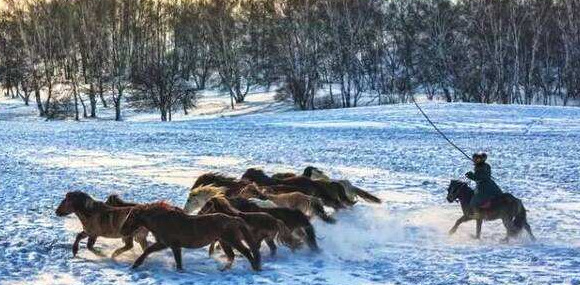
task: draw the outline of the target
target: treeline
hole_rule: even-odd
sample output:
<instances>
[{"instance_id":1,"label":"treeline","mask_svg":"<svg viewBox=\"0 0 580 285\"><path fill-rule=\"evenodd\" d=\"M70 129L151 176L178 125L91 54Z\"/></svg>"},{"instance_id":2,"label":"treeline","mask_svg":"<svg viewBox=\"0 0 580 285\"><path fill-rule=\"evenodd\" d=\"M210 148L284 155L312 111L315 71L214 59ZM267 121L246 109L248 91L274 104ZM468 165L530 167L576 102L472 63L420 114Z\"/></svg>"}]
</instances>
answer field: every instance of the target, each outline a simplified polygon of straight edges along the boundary
<instances>
[{"instance_id":1,"label":"treeline","mask_svg":"<svg viewBox=\"0 0 580 285\"><path fill-rule=\"evenodd\" d=\"M6 0L9 8L0 15L0 80L8 96L22 97L26 104L33 99L41 116L54 117L66 110L76 116L95 117L99 106L113 105L120 121L122 101L126 100L137 107L158 109L162 120L171 120L171 114L181 109L185 112L194 105L196 92L207 87L220 87L230 94L232 108L243 100L254 87L277 86L280 99L291 99L301 109L348 107L371 103L378 104L405 102L416 93L457 101L511 104L565 104L580 98L580 0L194 0Z\"/></svg>"}]
</instances>

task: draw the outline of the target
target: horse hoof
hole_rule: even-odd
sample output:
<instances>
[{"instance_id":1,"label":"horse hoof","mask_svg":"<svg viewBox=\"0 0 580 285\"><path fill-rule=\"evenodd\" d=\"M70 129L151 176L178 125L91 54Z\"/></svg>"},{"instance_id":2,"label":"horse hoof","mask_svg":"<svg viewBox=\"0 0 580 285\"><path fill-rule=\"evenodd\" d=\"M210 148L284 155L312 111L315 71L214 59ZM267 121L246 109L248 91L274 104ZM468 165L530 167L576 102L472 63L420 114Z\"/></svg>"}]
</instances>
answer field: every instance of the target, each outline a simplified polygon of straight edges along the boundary
<instances>
[{"instance_id":1,"label":"horse hoof","mask_svg":"<svg viewBox=\"0 0 580 285\"><path fill-rule=\"evenodd\" d=\"M230 264L224 266L220 269L218 269L222 272L226 271L230 269L231 269L232 265Z\"/></svg>"}]
</instances>

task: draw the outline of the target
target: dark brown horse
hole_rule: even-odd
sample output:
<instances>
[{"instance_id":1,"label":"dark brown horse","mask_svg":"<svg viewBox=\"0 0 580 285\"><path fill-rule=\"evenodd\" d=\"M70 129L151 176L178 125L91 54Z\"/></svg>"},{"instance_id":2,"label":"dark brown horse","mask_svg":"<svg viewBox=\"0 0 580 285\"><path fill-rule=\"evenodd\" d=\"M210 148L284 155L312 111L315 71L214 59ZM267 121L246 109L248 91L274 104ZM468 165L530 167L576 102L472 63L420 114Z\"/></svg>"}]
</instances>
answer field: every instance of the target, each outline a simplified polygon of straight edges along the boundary
<instances>
[{"instance_id":1,"label":"dark brown horse","mask_svg":"<svg viewBox=\"0 0 580 285\"><path fill-rule=\"evenodd\" d=\"M293 237L287 226L281 221L266 213L254 212L242 212L232 207L226 198L222 197L213 197L202 207L198 214L203 214L220 213L241 218L247 222L258 246L265 240L271 252L272 257L276 254L277 248L275 241L276 239L288 247L293 251L301 246L301 241ZM212 248L214 247L210 247L210 256Z\"/></svg>"},{"instance_id":2,"label":"dark brown horse","mask_svg":"<svg viewBox=\"0 0 580 285\"><path fill-rule=\"evenodd\" d=\"M126 235L121 234L120 230L128 214L132 207L113 207L101 202L95 200L85 193L78 191L67 193L65 197L56 210L56 215L61 217L69 215L74 213L82 223L83 231L77 234L72 250L74 257L78 253L80 241L88 237L87 248L92 252L98 255L103 255L94 248L97 237L118 238L122 238L125 246L116 250L112 255L113 258L132 248L133 248L133 236L140 244L144 251L147 247L147 240L146 242L147 231L143 232L142 230Z\"/></svg>"},{"instance_id":3,"label":"dark brown horse","mask_svg":"<svg viewBox=\"0 0 580 285\"><path fill-rule=\"evenodd\" d=\"M335 219L325 212L322 201L319 198L304 194L300 192L295 192L276 194L272 194L268 193L255 184L251 184L242 189L239 196L246 199L255 198L262 200L267 200L273 202L278 207L284 207L299 210L310 218L317 216L327 223L336 223ZM266 188L269 186L264 186L262 188Z\"/></svg>"},{"instance_id":4,"label":"dark brown horse","mask_svg":"<svg viewBox=\"0 0 580 285\"><path fill-rule=\"evenodd\" d=\"M452 180L448 187L447 201L451 203L455 201L459 202L462 208L463 216L458 219L455 224L449 232L449 234L454 234L461 223L475 219L476 221L476 238L480 238L481 232L481 228L483 220L492 220L501 219L507 231L506 241L520 233L524 228L528 233L533 241L535 238L527 221L526 214L526 210L521 201L510 194L506 193L492 201L492 206L488 209L474 209L470 207L470 202L475 192L464 182L456 180Z\"/></svg>"},{"instance_id":5,"label":"dark brown horse","mask_svg":"<svg viewBox=\"0 0 580 285\"><path fill-rule=\"evenodd\" d=\"M227 197L233 197L238 196L241 190L245 187L254 183L250 181L243 179L240 180L232 177L228 177L224 175L216 173L207 173L198 177L196 181L192 187L191 186L191 191L199 187L212 185L218 187L224 187L225 191L223 194ZM275 193L280 193L301 192L305 190L296 187L284 185L271 185L269 189Z\"/></svg>"},{"instance_id":6,"label":"dark brown horse","mask_svg":"<svg viewBox=\"0 0 580 285\"><path fill-rule=\"evenodd\" d=\"M302 175L310 178L315 180L330 181L338 183L342 185L345 190L346 195L351 203L355 203L358 197L359 197L368 202L373 203L381 203L381 199L358 187L354 185L348 180L342 180L330 179L324 172L317 168L312 166L307 166L304 170Z\"/></svg>"},{"instance_id":7,"label":"dark brown horse","mask_svg":"<svg viewBox=\"0 0 580 285\"><path fill-rule=\"evenodd\" d=\"M247 185L252 183L248 181L240 180L217 173L207 173L202 175L197 178L194 184L191 188L192 190L199 187L212 185L218 187L225 187L226 191L224 194L225 196L230 197L237 196L242 189Z\"/></svg>"},{"instance_id":8,"label":"dark brown horse","mask_svg":"<svg viewBox=\"0 0 580 285\"><path fill-rule=\"evenodd\" d=\"M344 188L340 184L326 181L318 181L302 176L296 176L283 179L274 179L266 175L262 170L254 168L248 168L241 178L254 182L260 186L270 186L272 191L275 191L272 186L279 185L284 185L294 187L300 192L320 198L324 203L326 205L338 209L343 208L352 204L346 195ZM296 191L289 191L284 193L295 192Z\"/></svg>"},{"instance_id":9,"label":"dark brown horse","mask_svg":"<svg viewBox=\"0 0 580 285\"><path fill-rule=\"evenodd\" d=\"M115 207L133 207L139 205L139 204L132 202L128 202L120 198L118 194L112 194L107 197L105 204ZM140 244L143 250L145 250L148 246L147 240L147 236L149 232L146 228L142 228L136 232L134 240Z\"/></svg>"},{"instance_id":10,"label":"dark brown horse","mask_svg":"<svg viewBox=\"0 0 580 285\"><path fill-rule=\"evenodd\" d=\"M218 241L221 243L229 261L223 269L230 269L235 257L232 247L242 253L250 262L255 271L261 270L261 258L259 249L247 224L243 219L222 214L212 214L191 216L176 208L162 202L132 207L120 232L128 236L143 226L152 232L157 242L146 249L144 253L133 263L133 268L140 266L149 254L168 248L172 250L175 259L177 270L183 270L181 248L198 248L206 246ZM249 248L244 243L248 244Z\"/></svg>"},{"instance_id":11,"label":"dark brown horse","mask_svg":"<svg viewBox=\"0 0 580 285\"><path fill-rule=\"evenodd\" d=\"M266 208L260 207L246 199L238 197L233 198L227 198L229 203L235 208L243 212L261 212L266 213L284 222L291 231L296 233L303 238L306 243L313 252L318 252L319 248L316 241L316 235L314 229L307 216L302 213L301 211L287 208Z\"/></svg>"}]
</instances>

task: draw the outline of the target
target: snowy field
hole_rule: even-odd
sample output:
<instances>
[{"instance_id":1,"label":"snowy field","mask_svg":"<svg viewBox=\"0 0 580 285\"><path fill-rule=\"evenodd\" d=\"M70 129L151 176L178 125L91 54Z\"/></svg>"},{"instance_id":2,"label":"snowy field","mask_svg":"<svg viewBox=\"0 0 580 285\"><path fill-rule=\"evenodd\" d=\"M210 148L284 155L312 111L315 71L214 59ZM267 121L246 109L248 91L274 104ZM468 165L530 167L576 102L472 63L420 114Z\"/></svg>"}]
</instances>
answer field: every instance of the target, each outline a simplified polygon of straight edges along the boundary
<instances>
[{"instance_id":1,"label":"snowy field","mask_svg":"<svg viewBox=\"0 0 580 285\"><path fill-rule=\"evenodd\" d=\"M0 284L394 284L580 284L580 108L536 107L425 103L425 110L456 143L469 151L484 150L489 153L494 176L503 189L522 199L528 210L528 218L538 241L532 244L525 235L509 244L499 243L505 232L500 221L484 223L481 241L472 239L476 225L472 222L463 224L455 236L449 237L446 233L460 215L459 205L445 201L447 183L462 176L472 166L430 129L413 105L401 105L308 112L276 112L230 117L212 117L168 123L137 121L44 122L34 118L34 110L20 107L21 103L0 102ZM201 172L216 171L239 177L249 166L260 166L270 173L277 171L300 171L307 165L318 166L337 178L345 178L385 199L382 205L357 204L353 209L337 213L338 224L328 225L315 221L322 253L312 254L305 250L293 254L282 247L275 259L264 254L263 272L254 273L245 259L237 258L232 271L220 272L223 256L208 258L206 249L184 249L184 273L175 273L173 257L169 250L153 254L139 270L128 269L141 250L137 248L114 261L109 258L98 257L87 251L83 241L78 257L72 258L71 245L80 226L75 217L59 218L53 212L68 190L83 190L101 200L111 193L118 193L124 198L141 202L165 200L180 206L184 204L188 188ZM122 242L100 238L95 246L109 255Z\"/></svg>"}]
</instances>

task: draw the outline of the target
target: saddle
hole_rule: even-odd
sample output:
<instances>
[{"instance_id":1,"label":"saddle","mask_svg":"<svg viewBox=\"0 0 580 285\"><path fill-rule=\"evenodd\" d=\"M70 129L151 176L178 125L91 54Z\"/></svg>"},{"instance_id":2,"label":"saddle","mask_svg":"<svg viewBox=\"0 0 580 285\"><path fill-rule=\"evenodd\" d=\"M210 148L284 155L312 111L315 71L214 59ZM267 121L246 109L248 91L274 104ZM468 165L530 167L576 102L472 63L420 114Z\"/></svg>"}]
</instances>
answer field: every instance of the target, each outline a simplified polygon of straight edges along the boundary
<instances>
[{"instance_id":1,"label":"saddle","mask_svg":"<svg viewBox=\"0 0 580 285\"><path fill-rule=\"evenodd\" d=\"M498 196L487 200L481 204L478 208L480 210L485 211L489 211L502 204L508 202L509 199L511 195L507 193L504 193Z\"/></svg>"}]
</instances>

